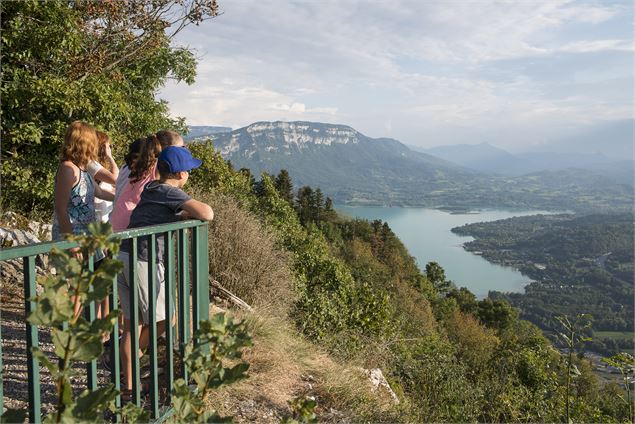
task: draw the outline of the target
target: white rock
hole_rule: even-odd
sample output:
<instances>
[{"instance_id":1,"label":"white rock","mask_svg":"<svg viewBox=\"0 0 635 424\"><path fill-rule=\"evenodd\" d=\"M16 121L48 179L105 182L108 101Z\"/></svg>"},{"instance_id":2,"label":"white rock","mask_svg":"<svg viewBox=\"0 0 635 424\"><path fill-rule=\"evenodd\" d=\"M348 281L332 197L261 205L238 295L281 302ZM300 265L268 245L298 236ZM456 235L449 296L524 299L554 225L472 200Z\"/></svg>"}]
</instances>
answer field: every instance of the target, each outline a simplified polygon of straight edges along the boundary
<instances>
[{"instance_id":1,"label":"white rock","mask_svg":"<svg viewBox=\"0 0 635 424\"><path fill-rule=\"evenodd\" d=\"M364 373L368 376L373 386L373 391L377 392L381 388L385 389L393 400L395 404L399 404L399 400L398 398L383 375L382 371L378 368L367 370L369 369L363 369Z\"/></svg>"}]
</instances>

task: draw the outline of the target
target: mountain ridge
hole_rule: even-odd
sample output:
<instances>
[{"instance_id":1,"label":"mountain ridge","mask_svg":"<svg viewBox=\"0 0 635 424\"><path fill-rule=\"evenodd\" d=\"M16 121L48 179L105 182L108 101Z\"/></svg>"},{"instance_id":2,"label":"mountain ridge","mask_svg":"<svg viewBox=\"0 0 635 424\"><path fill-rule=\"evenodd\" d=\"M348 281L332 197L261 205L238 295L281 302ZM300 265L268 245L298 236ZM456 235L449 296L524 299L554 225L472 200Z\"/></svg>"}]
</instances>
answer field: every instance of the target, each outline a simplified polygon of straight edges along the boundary
<instances>
[{"instance_id":1,"label":"mountain ridge","mask_svg":"<svg viewBox=\"0 0 635 424\"><path fill-rule=\"evenodd\" d=\"M623 209L632 204L633 188L613 181L599 174L581 169L561 170L522 176L509 176L480 172L429 154L414 151L400 141L389 138L371 138L347 125L302 121L261 121L229 132L213 134L210 138L218 152L236 168L245 168L257 176L264 172L274 175L285 168L298 186L318 186L337 203L364 205L441 207L460 210L495 207L554 210L580 210L609 211L616 208Z\"/></svg>"},{"instance_id":2,"label":"mountain ridge","mask_svg":"<svg viewBox=\"0 0 635 424\"><path fill-rule=\"evenodd\" d=\"M466 181L474 172L451 163L423 153L414 152L397 140L386 138L371 138L346 125L316 123L303 121L287 122L265 122L261 121L228 133L214 135L212 139L218 151L237 168L248 168L256 175L265 172L274 174L286 168L298 186L308 185L324 187L338 201L353 201L361 203L383 203L390 204L403 201L398 194L413 184L421 185L430 191L442 189L446 185L438 182L450 180Z\"/></svg>"}]
</instances>

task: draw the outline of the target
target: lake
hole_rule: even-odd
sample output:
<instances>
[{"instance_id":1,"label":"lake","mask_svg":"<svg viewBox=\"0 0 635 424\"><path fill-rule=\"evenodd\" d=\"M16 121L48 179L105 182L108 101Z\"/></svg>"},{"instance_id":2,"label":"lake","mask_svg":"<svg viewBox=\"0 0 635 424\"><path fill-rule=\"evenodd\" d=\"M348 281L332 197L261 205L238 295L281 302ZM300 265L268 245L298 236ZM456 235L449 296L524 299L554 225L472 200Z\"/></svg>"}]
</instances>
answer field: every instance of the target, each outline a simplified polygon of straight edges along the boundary
<instances>
[{"instance_id":1,"label":"lake","mask_svg":"<svg viewBox=\"0 0 635 424\"><path fill-rule=\"evenodd\" d=\"M456 214L434 209L418 208L342 206L336 206L337 211L350 216L371 220L378 219L386 222L407 247L411 255L415 257L422 272L428 262L436 261L443 267L447 278L455 282L458 287L466 287L480 298L484 298L490 290L509 292L522 292L524 287L531 280L513 268L505 267L491 263L479 256L466 251L462 248L462 244L474 238L459 236L451 232L451 228L470 223L491 221L518 216L550 213L542 211L521 211L485 210L474 213Z\"/></svg>"}]
</instances>

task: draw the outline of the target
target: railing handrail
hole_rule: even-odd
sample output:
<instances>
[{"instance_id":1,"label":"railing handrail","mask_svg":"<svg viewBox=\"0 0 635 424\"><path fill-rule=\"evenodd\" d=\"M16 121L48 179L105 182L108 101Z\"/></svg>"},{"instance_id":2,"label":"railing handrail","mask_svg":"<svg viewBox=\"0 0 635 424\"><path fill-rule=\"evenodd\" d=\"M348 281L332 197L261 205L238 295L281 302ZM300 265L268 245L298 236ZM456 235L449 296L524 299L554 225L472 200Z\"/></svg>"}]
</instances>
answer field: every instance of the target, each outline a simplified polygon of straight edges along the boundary
<instances>
[{"instance_id":1,"label":"railing handrail","mask_svg":"<svg viewBox=\"0 0 635 424\"><path fill-rule=\"evenodd\" d=\"M73 242L63 241L49 241L5 248L0 249L0 261L23 258L23 257L49 253L54 247L62 250L77 247L79 243ZM110 238L118 238L122 240L130 238L150 235L187 228L192 228L204 224L204 221L196 220L186 220L178 222L130 229L114 232Z\"/></svg>"}]
</instances>

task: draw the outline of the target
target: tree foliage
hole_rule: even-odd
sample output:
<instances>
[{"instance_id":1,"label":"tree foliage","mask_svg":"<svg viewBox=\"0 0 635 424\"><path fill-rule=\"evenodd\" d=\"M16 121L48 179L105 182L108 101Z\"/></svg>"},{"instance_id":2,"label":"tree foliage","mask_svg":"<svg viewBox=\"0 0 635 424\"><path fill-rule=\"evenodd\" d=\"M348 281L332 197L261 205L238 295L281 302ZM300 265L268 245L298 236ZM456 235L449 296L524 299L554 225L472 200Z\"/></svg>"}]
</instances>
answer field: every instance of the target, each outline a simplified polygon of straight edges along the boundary
<instances>
[{"instance_id":1,"label":"tree foliage","mask_svg":"<svg viewBox=\"0 0 635 424\"><path fill-rule=\"evenodd\" d=\"M2 99L2 172L3 178L2 207L26 211L52 209L53 180L57 165L56 160L66 126L73 120L84 120L102 129L111 136L115 150L121 152L136 138L163 128L184 129L183 120L169 118L167 103L154 97L169 78L190 83L194 82L196 62L192 51L171 45L172 37L189 24L197 24L218 14L216 0L159 0L150 2L139 0L102 2L53 0L49 1L26 0L2 2L0 6L2 35L2 85L0 92Z\"/></svg>"}]
</instances>

